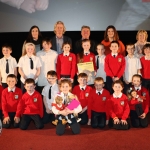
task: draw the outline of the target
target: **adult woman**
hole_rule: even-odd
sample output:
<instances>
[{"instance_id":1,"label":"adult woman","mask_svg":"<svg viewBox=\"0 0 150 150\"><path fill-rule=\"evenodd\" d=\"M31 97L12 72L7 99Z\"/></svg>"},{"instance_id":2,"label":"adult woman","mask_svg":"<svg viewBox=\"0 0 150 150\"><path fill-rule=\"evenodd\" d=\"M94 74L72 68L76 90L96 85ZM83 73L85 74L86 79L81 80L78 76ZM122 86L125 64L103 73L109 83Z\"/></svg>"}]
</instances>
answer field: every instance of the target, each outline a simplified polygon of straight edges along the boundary
<instances>
[{"instance_id":1,"label":"adult woman","mask_svg":"<svg viewBox=\"0 0 150 150\"><path fill-rule=\"evenodd\" d=\"M34 44L36 49L36 53L42 49L42 44L41 46L42 42L42 35L40 31L38 26L35 25L31 27L29 32L28 36L23 45L22 52L23 53L24 53L25 47L25 43L29 43L27 42L32 43Z\"/></svg>"},{"instance_id":2,"label":"adult woman","mask_svg":"<svg viewBox=\"0 0 150 150\"><path fill-rule=\"evenodd\" d=\"M104 39L101 43L104 45L105 49L105 55L109 54L110 53L111 53L110 47L110 43L113 41L118 41L119 42L119 46L118 53L119 53L125 56L125 47L123 43L119 40L119 37L115 27L111 25L109 25L106 29L105 33L104 34Z\"/></svg>"}]
</instances>

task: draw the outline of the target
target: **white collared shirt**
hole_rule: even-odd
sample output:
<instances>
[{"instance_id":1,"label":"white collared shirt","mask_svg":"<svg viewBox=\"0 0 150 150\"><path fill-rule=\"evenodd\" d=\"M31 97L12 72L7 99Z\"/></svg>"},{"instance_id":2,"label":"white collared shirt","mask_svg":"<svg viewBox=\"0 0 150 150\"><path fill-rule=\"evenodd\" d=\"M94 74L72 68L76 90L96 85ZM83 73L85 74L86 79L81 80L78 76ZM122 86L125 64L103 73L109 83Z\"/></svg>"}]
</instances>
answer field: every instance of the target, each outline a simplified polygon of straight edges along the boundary
<instances>
[{"instance_id":1,"label":"white collared shirt","mask_svg":"<svg viewBox=\"0 0 150 150\"><path fill-rule=\"evenodd\" d=\"M150 58L149 58L145 56L145 60L150 60Z\"/></svg>"},{"instance_id":2,"label":"white collared shirt","mask_svg":"<svg viewBox=\"0 0 150 150\"><path fill-rule=\"evenodd\" d=\"M37 58L38 56L42 65L41 68L40 76L39 74L38 81L38 86L44 86L48 85L47 76L47 72L51 70L57 71L56 70L57 56L58 56L57 52L53 50L48 50L50 51L46 52L43 50L39 51L37 54Z\"/></svg>"},{"instance_id":3,"label":"white collared shirt","mask_svg":"<svg viewBox=\"0 0 150 150\"><path fill-rule=\"evenodd\" d=\"M41 94L44 96L47 103L48 108L51 110L52 108L51 104L53 103L55 98L57 94L58 92L59 94L59 89L58 84L54 83L56 84L52 85L49 84L44 87ZM50 86L52 86L51 89L51 99L49 99L49 92Z\"/></svg>"},{"instance_id":4,"label":"white collared shirt","mask_svg":"<svg viewBox=\"0 0 150 150\"><path fill-rule=\"evenodd\" d=\"M139 87L135 87L134 85L135 90L138 90L136 89L141 90L141 84Z\"/></svg>"},{"instance_id":5,"label":"white collared shirt","mask_svg":"<svg viewBox=\"0 0 150 150\"><path fill-rule=\"evenodd\" d=\"M90 51L86 52L84 52L84 55L89 55L90 53Z\"/></svg>"},{"instance_id":6,"label":"white collared shirt","mask_svg":"<svg viewBox=\"0 0 150 150\"><path fill-rule=\"evenodd\" d=\"M64 52L63 55L64 56L69 56L70 53L65 54Z\"/></svg>"},{"instance_id":7,"label":"white collared shirt","mask_svg":"<svg viewBox=\"0 0 150 150\"><path fill-rule=\"evenodd\" d=\"M86 85L82 87L83 86L79 85L81 91L83 87L84 91L86 89Z\"/></svg>"},{"instance_id":8,"label":"white collared shirt","mask_svg":"<svg viewBox=\"0 0 150 150\"><path fill-rule=\"evenodd\" d=\"M130 58L128 55L125 57L125 61L126 63L125 68L124 77L127 82L132 82L132 77L133 75L138 73L137 70L142 68L141 64L140 59L136 57L133 55L134 56Z\"/></svg>"},{"instance_id":9,"label":"white collared shirt","mask_svg":"<svg viewBox=\"0 0 150 150\"><path fill-rule=\"evenodd\" d=\"M96 94L98 94L100 92L101 95L103 93L103 89L100 91L96 90Z\"/></svg>"},{"instance_id":10,"label":"white collared shirt","mask_svg":"<svg viewBox=\"0 0 150 150\"><path fill-rule=\"evenodd\" d=\"M11 56L8 58L7 57L8 61L9 67L9 72L7 75L6 70L6 58L4 57L0 59L0 70L2 79L2 83L6 83L6 79L9 74L14 74L14 69L17 68L17 63L15 58Z\"/></svg>"},{"instance_id":11,"label":"white collared shirt","mask_svg":"<svg viewBox=\"0 0 150 150\"><path fill-rule=\"evenodd\" d=\"M18 66L18 67L22 68L23 73L24 73L27 78L34 78L35 75L37 71L37 68L40 68L42 66L40 61L39 57L32 55L31 57L33 61L33 67L35 68L31 69L30 68L30 60L28 56L26 55L24 56L23 56L19 59ZM22 76L21 78L21 82L24 83L25 81L25 80ZM38 78L34 81L37 82Z\"/></svg>"},{"instance_id":12,"label":"white collared shirt","mask_svg":"<svg viewBox=\"0 0 150 150\"><path fill-rule=\"evenodd\" d=\"M8 92L12 92L11 91L15 92L16 87L15 87L12 89L8 87Z\"/></svg>"},{"instance_id":13,"label":"white collared shirt","mask_svg":"<svg viewBox=\"0 0 150 150\"><path fill-rule=\"evenodd\" d=\"M95 55L95 62L97 65L97 57L99 56L98 60L99 58L99 69L97 70L96 77L101 77L105 80L103 81L106 82L106 71L105 73L104 69L105 57L107 56L103 55L101 56L97 55L96 57Z\"/></svg>"},{"instance_id":14,"label":"white collared shirt","mask_svg":"<svg viewBox=\"0 0 150 150\"><path fill-rule=\"evenodd\" d=\"M116 54L111 53L111 54L114 58L114 54L116 58L118 54L119 53L114 53Z\"/></svg>"},{"instance_id":15,"label":"white collared shirt","mask_svg":"<svg viewBox=\"0 0 150 150\"><path fill-rule=\"evenodd\" d=\"M113 92L113 97L116 98L121 98L122 97L122 93L120 93L117 97Z\"/></svg>"}]
</instances>

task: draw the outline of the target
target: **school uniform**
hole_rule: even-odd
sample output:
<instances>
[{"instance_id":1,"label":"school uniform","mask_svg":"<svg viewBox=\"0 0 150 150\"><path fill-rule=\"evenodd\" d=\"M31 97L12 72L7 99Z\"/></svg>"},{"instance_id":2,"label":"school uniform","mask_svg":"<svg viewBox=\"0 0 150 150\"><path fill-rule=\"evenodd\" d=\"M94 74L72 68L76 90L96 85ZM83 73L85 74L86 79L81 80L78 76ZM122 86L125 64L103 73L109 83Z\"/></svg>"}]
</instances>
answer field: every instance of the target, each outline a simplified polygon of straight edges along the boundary
<instances>
[{"instance_id":1,"label":"school uniform","mask_svg":"<svg viewBox=\"0 0 150 150\"><path fill-rule=\"evenodd\" d=\"M124 79L131 84L126 84L124 81L125 88L124 86L124 90L125 94L126 92L129 88L131 85L132 80L132 76L138 73L137 70L142 68L141 65L140 59L133 55L134 56L130 57L127 55L125 58L125 66Z\"/></svg>"},{"instance_id":2,"label":"school uniform","mask_svg":"<svg viewBox=\"0 0 150 150\"><path fill-rule=\"evenodd\" d=\"M106 82L106 72L104 71L104 67L105 57L107 56L103 55L102 56L96 55L95 57L95 61L97 69L96 77L101 77L105 80L103 81Z\"/></svg>"},{"instance_id":3,"label":"school uniform","mask_svg":"<svg viewBox=\"0 0 150 150\"><path fill-rule=\"evenodd\" d=\"M108 54L105 59L104 69L106 73L106 84L107 88L111 94L112 92L113 94L112 85L113 81L112 78L115 77L119 77L117 78L122 79L122 77L124 73L125 69L125 60L123 55L119 54L115 54L111 53L112 54Z\"/></svg>"},{"instance_id":4,"label":"school uniform","mask_svg":"<svg viewBox=\"0 0 150 150\"><path fill-rule=\"evenodd\" d=\"M58 80L61 78L69 78L74 79L74 78L76 71L76 58L75 54L71 53L66 54L62 53L64 54L59 54L58 56L57 63L57 67L56 71L57 69L57 74Z\"/></svg>"},{"instance_id":5,"label":"school uniform","mask_svg":"<svg viewBox=\"0 0 150 150\"><path fill-rule=\"evenodd\" d=\"M41 93L44 86L48 85L47 76L47 72L51 70L57 71L56 70L57 56L58 56L57 52L53 50L50 49L48 52L46 52L43 50L39 51L36 55L38 57L39 57L41 64L41 68L40 75L39 75L37 84L38 86L38 91Z\"/></svg>"},{"instance_id":6,"label":"school uniform","mask_svg":"<svg viewBox=\"0 0 150 150\"><path fill-rule=\"evenodd\" d=\"M2 109L1 100L3 88L0 84L0 120L2 120L2 115L3 117L2 113Z\"/></svg>"},{"instance_id":7,"label":"school uniform","mask_svg":"<svg viewBox=\"0 0 150 150\"><path fill-rule=\"evenodd\" d=\"M11 56L10 55L7 59L4 57L0 59L0 70L2 79L1 83L2 82L3 89L4 88L8 87L7 86L6 80L8 75L10 74L14 74L14 69L17 68L17 63L15 58ZM8 69L6 69L7 67L7 63L8 65Z\"/></svg>"},{"instance_id":8,"label":"school uniform","mask_svg":"<svg viewBox=\"0 0 150 150\"><path fill-rule=\"evenodd\" d=\"M52 85L49 84L44 87L41 94L42 94L46 101L46 104L49 109L52 110L52 104L54 100L57 93L59 93L59 88L57 84L55 83L56 84ZM44 111L43 122L45 124L49 122L51 122L56 119L55 118L54 114L48 114L46 111L46 107L44 104L44 109L45 107Z\"/></svg>"},{"instance_id":9,"label":"school uniform","mask_svg":"<svg viewBox=\"0 0 150 150\"><path fill-rule=\"evenodd\" d=\"M148 88L149 93L150 91L150 59L145 56L144 56L140 59L142 67L141 71L142 77L142 84L147 90Z\"/></svg>"},{"instance_id":10,"label":"school uniform","mask_svg":"<svg viewBox=\"0 0 150 150\"><path fill-rule=\"evenodd\" d=\"M26 92L27 93L23 94L22 98L19 103L17 107L16 116L16 117L20 117L22 114L22 118L20 124L20 129L25 130L27 129L31 121L32 120L33 120L35 124L37 129L42 129L44 126L42 122L43 112L43 103L41 95L36 91L34 91L34 92L30 94Z\"/></svg>"},{"instance_id":11,"label":"school uniform","mask_svg":"<svg viewBox=\"0 0 150 150\"><path fill-rule=\"evenodd\" d=\"M14 124L15 129L16 128L19 127L19 123L15 123L14 120L14 119L16 112L18 104L22 97L22 92L20 88L15 87L12 89L11 90L8 86L8 88L5 88L2 93L2 111L4 116L5 117L3 118L8 117L10 118L10 122L7 124L3 124L3 125L4 128L8 128L12 125L10 124Z\"/></svg>"},{"instance_id":12,"label":"school uniform","mask_svg":"<svg viewBox=\"0 0 150 150\"><path fill-rule=\"evenodd\" d=\"M116 124L115 125L113 120L116 116L119 120L126 120L128 123L128 118L130 111L129 105L128 104L128 100L127 96L122 93L121 92L119 96L114 95L116 94L111 95L111 96L108 101L108 110L110 117L109 123L109 127L113 127L114 129L121 130L125 130L129 129L129 123L126 125L120 124L122 123Z\"/></svg>"},{"instance_id":13,"label":"school uniform","mask_svg":"<svg viewBox=\"0 0 150 150\"><path fill-rule=\"evenodd\" d=\"M80 132L80 127L78 123L77 122L75 117L72 117L71 120L71 124L69 124L71 129L73 130L71 131L75 134L79 134ZM63 135L65 131L65 125L63 125L61 120L58 120L58 123L56 127L56 134L59 135ZM64 93L62 92L59 94L62 96L63 100L63 104L67 105L68 102L67 97L68 96L72 94L69 92L68 95L64 95ZM81 112L82 110L82 108L80 104L78 107L74 109L74 113L77 114ZM59 109L58 111L55 106L52 106L52 110L55 115L60 115L59 113ZM56 103L55 100L54 103Z\"/></svg>"},{"instance_id":14,"label":"school uniform","mask_svg":"<svg viewBox=\"0 0 150 150\"><path fill-rule=\"evenodd\" d=\"M90 86L86 85L83 87L82 87L79 85L78 85L74 87L72 91L72 93L76 95L78 98L81 104L82 108L84 108L88 106L89 94L92 89ZM80 124L83 125L87 124L88 120L88 117L87 110L81 114L77 115L80 117L78 118L81 118Z\"/></svg>"},{"instance_id":15,"label":"school uniform","mask_svg":"<svg viewBox=\"0 0 150 150\"><path fill-rule=\"evenodd\" d=\"M40 61L39 57L33 55L29 58L27 54L24 56L23 56L19 59L18 66L20 68L22 68L22 70L27 78L34 78L35 75L37 71L37 68L40 68L42 66ZM25 80L21 75L20 81L21 79L21 88L23 92L24 93L25 93L24 84ZM35 80L35 83L37 83L38 79L37 77ZM31 62L32 60L33 65L32 67ZM33 69L30 68L34 67L33 68Z\"/></svg>"},{"instance_id":16,"label":"school uniform","mask_svg":"<svg viewBox=\"0 0 150 150\"><path fill-rule=\"evenodd\" d=\"M130 115L131 125L134 127L143 127L143 128L148 126L148 121L147 116L143 119L139 118L139 117L136 112L136 110L131 107L130 106ZM137 87L131 87L135 90L136 90L138 95L141 96L145 97L145 101L144 99L142 103L141 103L142 105L143 113L147 114L149 111L149 93L146 88L145 88L141 86ZM129 105L131 106L131 104Z\"/></svg>"},{"instance_id":17,"label":"school uniform","mask_svg":"<svg viewBox=\"0 0 150 150\"><path fill-rule=\"evenodd\" d=\"M109 116L107 106L107 101L110 96L110 95L109 91L108 91L104 89L100 90L102 91L97 91L96 89L92 89L90 92L89 96L88 107L88 118L91 119L91 126L94 128L98 128L96 127L103 128L104 128L106 124L106 120L109 120Z\"/></svg>"}]
</instances>

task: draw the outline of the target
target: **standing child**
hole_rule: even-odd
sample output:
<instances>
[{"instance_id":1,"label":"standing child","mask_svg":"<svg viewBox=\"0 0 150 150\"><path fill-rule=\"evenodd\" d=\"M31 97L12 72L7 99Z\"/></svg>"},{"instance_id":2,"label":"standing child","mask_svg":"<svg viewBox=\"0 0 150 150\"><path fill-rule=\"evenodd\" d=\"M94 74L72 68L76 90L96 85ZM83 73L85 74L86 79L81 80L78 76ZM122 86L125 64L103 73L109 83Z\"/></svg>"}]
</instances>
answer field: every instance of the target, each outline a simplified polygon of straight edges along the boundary
<instances>
[{"instance_id":1,"label":"standing child","mask_svg":"<svg viewBox=\"0 0 150 150\"><path fill-rule=\"evenodd\" d=\"M83 40L82 41L82 45L83 51L78 54L77 55L77 63L94 62L93 63L93 67L95 72L94 75L96 74L96 69L97 71L95 61L95 55L91 52L90 51L91 44L89 39L85 39ZM88 67L86 71L86 69L82 71L85 73L88 73L87 74L89 79L90 76L89 73L86 72L88 72L88 68L89 69ZM92 82L91 84L92 80L90 81L88 78L88 84L87 82L88 85L93 84Z\"/></svg>"},{"instance_id":2,"label":"standing child","mask_svg":"<svg viewBox=\"0 0 150 150\"><path fill-rule=\"evenodd\" d=\"M71 81L67 79L63 79L65 80L61 80L60 83L60 89L61 93L60 93L63 99L63 104L67 105L69 101L68 100L68 96L72 95L72 93L70 93L70 91L72 87ZM55 106L52 106L52 110L55 115L60 115L67 116L69 114L73 114L73 113L77 114L82 111L82 108L80 104L78 107L72 110L66 109L68 110L64 109L66 110L57 110ZM70 116L72 116L71 123L69 125L71 129L74 134L79 134L80 132L80 127L78 123L77 122L76 118L72 115ZM65 131L65 125L62 124L62 120L59 120L57 125L56 128L56 134L61 135L63 135ZM77 100L77 97L76 98Z\"/></svg>"},{"instance_id":3,"label":"standing child","mask_svg":"<svg viewBox=\"0 0 150 150\"><path fill-rule=\"evenodd\" d=\"M135 47L134 49L134 44L127 44L126 46L126 50L128 54L125 58L126 65L125 66L125 71L123 76L124 84L125 88L124 86L124 92L125 94L131 85L132 80L132 76L135 74L141 74L141 70L140 72L141 67L141 63L139 59L140 58L138 58L134 55L134 51Z\"/></svg>"},{"instance_id":4,"label":"standing child","mask_svg":"<svg viewBox=\"0 0 150 150\"><path fill-rule=\"evenodd\" d=\"M2 84L3 88L6 88L8 86L6 82L7 75L11 74L15 74L13 75L17 76L17 64L16 59L11 56L10 54L12 53L12 49L11 46L10 46L6 44L2 46L2 52L4 56L4 57L0 59L0 84Z\"/></svg>"},{"instance_id":5,"label":"standing child","mask_svg":"<svg viewBox=\"0 0 150 150\"><path fill-rule=\"evenodd\" d=\"M113 93L112 88L111 86L113 82L120 79L121 81L122 79L122 78L125 68L125 61L124 56L118 53L119 45L118 41L112 41L110 45L110 50L112 51L111 54L108 54L105 59L105 64L104 66L106 74L106 84L107 88L111 94Z\"/></svg>"},{"instance_id":6,"label":"standing child","mask_svg":"<svg viewBox=\"0 0 150 150\"><path fill-rule=\"evenodd\" d=\"M48 85L47 85L44 87L42 92L44 105L45 107L44 112L43 123L45 124L49 122L53 122L51 121L55 120L55 117L53 113L52 112L52 104L55 99L56 94L59 92L59 88L57 82L57 73L54 71L52 70L47 72L47 77Z\"/></svg>"},{"instance_id":7,"label":"standing child","mask_svg":"<svg viewBox=\"0 0 150 150\"><path fill-rule=\"evenodd\" d=\"M95 89L92 89L89 95L88 110L88 119L89 117L88 125L90 125L90 123L93 128L104 128L108 122L109 117L108 112L107 106L106 104L110 95L109 91L108 91L103 88L104 86L104 82L103 78L99 77L98 77L96 78L95 79L95 83L94 81Z\"/></svg>"},{"instance_id":8,"label":"standing child","mask_svg":"<svg viewBox=\"0 0 150 150\"><path fill-rule=\"evenodd\" d=\"M74 77L76 72L76 58L75 54L71 53L70 52L71 48L71 44L67 42L65 42L65 44L64 42L62 46L63 52L63 53L58 55L57 64L57 70L56 68L57 72L58 78L59 81L64 78L69 78L73 84Z\"/></svg>"},{"instance_id":9,"label":"standing child","mask_svg":"<svg viewBox=\"0 0 150 150\"><path fill-rule=\"evenodd\" d=\"M76 95L77 95L78 98L81 104L82 108L82 112L79 113L79 118L81 118L80 124L83 125L87 124L88 122L88 115L87 111L88 105L89 94L92 89L91 87L87 85L87 78L88 78L87 74L83 73L81 73L78 75L78 79L79 85L76 85L73 89L72 93Z\"/></svg>"},{"instance_id":10,"label":"standing child","mask_svg":"<svg viewBox=\"0 0 150 150\"><path fill-rule=\"evenodd\" d=\"M96 56L95 57L97 70L96 77L102 77L104 81L105 83L106 81L106 74L104 70L104 66L105 58L106 57L104 53L105 52L104 45L102 44L98 44L97 47L97 51L98 55Z\"/></svg>"},{"instance_id":11,"label":"standing child","mask_svg":"<svg viewBox=\"0 0 150 150\"><path fill-rule=\"evenodd\" d=\"M139 117L137 114L135 109L131 109L130 112L131 125L134 127L142 127L144 128L148 126L148 123L147 114L149 111L149 94L146 88L142 87L141 85L142 81L142 77L140 75L136 74L134 76L133 74L132 80L133 90L136 90L138 95L141 97L141 96L145 97L145 100L143 100L142 105L143 112Z\"/></svg>"},{"instance_id":12,"label":"standing child","mask_svg":"<svg viewBox=\"0 0 150 150\"><path fill-rule=\"evenodd\" d=\"M114 91L114 92L111 96L108 101L108 111L110 116L109 125L109 126L115 128L113 129L121 130L125 130L129 129L129 124L127 118L128 120L130 109L128 104L128 100L127 96L122 93L123 88L123 84L122 81L118 80L113 82L112 87Z\"/></svg>"},{"instance_id":13,"label":"standing child","mask_svg":"<svg viewBox=\"0 0 150 150\"><path fill-rule=\"evenodd\" d=\"M4 116L3 123L3 128L8 128L13 124L15 128L19 127L19 121L16 120L15 117L17 109L18 104L22 97L22 93L21 89L20 89L15 86L17 82L17 77L13 74L9 74L7 77L6 82L7 80L8 88L5 88L2 93L2 111Z\"/></svg>"},{"instance_id":14,"label":"standing child","mask_svg":"<svg viewBox=\"0 0 150 150\"><path fill-rule=\"evenodd\" d=\"M143 48L143 53L146 55L144 56L139 60L141 60L142 70L141 68L142 79L143 77L142 83L145 88L148 89L149 93L150 91L150 44L145 44Z\"/></svg>"},{"instance_id":15,"label":"standing child","mask_svg":"<svg viewBox=\"0 0 150 150\"><path fill-rule=\"evenodd\" d=\"M19 103L17 107L16 115L15 116L15 120L20 121L20 117L22 117L21 120L20 125L20 129L25 130L27 129L31 121L32 120L33 120L37 129L42 129L44 126L42 122L43 112L43 104L41 95L35 90L35 83L34 79L30 78L29 78L25 80L25 88L27 92L24 94L23 94L22 98Z\"/></svg>"},{"instance_id":16,"label":"standing child","mask_svg":"<svg viewBox=\"0 0 150 150\"><path fill-rule=\"evenodd\" d=\"M40 73L38 79L38 90L41 94L42 92L43 87L47 85L48 84L47 77L47 72L51 70L57 71L56 70L56 66L57 56L58 56L57 52L51 49L52 44L51 43L50 39L46 37L46 38L43 39L42 42L43 49L37 53L37 55L40 59L41 63L42 64Z\"/></svg>"},{"instance_id":17,"label":"standing child","mask_svg":"<svg viewBox=\"0 0 150 150\"><path fill-rule=\"evenodd\" d=\"M21 58L20 57L18 65L19 69L18 69L21 76L21 88L23 93L25 93L24 83L27 78L33 78L37 84L39 73L40 75L40 70L41 64L39 58L35 56L35 45L32 43L26 43L25 46L25 50L26 50L23 54Z\"/></svg>"}]
</instances>

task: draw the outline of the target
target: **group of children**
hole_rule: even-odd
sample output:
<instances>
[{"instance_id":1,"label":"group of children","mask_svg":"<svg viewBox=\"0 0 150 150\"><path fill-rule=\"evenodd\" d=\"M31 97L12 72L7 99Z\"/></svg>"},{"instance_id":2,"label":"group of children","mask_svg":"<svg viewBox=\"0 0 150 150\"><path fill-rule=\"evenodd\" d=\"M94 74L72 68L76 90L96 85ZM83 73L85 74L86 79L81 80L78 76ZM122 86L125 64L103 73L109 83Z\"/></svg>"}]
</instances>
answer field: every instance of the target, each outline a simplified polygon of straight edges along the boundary
<instances>
[{"instance_id":1,"label":"group of children","mask_svg":"<svg viewBox=\"0 0 150 150\"><path fill-rule=\"evenodd\" d=\"M64 134L67 122L74 134L80 133L80 128L79 123L82 125L88 124L95 128L103 128L107 125L116 129L122 129L126 130L130 128L129 117L130 116L131 123L133 127L148 127L147 113L149 112L149 103L150 75L148 70L150 69L150 44L144 45L143 50L144 56L140 59L134 56L134 44L130 44L126 45L126 50L129 54L125 57L118 53L119 45L118 41L112 41L110 45L111 53L105 56L104 54L105 50L103 44L97 44L97 51L98 55L96 57L90 50L90 40L85 38L82 42L83 51L76 55L70 52L71 48L71 44L67 42L63 43L62 47L63 53L58 55L57 52L51 49L52 44L49 38L44 38L42 42L43 49L35 54L35 45L32 43L25 43L25 50L19 60L18 65L15 59L10 55L12 51L11 47L7 45L2 46L2 52L4 56L0 61L0 82L2 86L0 86L1 101L0 106L0 117L4 128L9 128L13 122L14 127L19 127L23 130L27 129L32 119L34 121L36 128L40 129L43 128L45 123L52 122L56 125L56 133L60 135ZM86 62L92 62L95 73L94 85L87 85L88 81L88 76L85 72L79 73L77 66L78 63L84 63ZM16 87L17 79L17 68L18 66L18 71L21 77L21 89ZM74 85L74 81L76 74L79 85Z\"/></svg>"}]
</instances>

